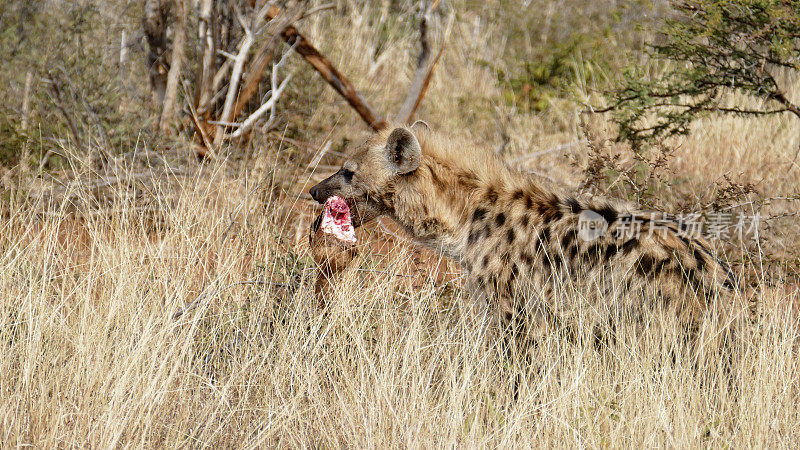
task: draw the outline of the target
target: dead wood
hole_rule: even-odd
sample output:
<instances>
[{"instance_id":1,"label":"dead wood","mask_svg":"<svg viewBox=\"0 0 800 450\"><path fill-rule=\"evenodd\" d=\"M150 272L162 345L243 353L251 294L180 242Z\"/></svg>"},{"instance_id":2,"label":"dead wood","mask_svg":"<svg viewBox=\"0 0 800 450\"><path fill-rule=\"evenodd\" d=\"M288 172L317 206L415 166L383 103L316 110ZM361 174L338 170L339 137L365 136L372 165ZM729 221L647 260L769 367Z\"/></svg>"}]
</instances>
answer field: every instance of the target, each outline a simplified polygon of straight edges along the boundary
<instances>
[{"instance_id":1,"label":"dead wood","mask_svg":"<svg viewBox=\"0 0 800 450\"><path fill-rule=\"evenodd\" d=\"M150 82L153 90L154 100L159 108L162 106L166 89L168 71L167 66L168 47L167 32L170 10L172 0L145 0L143 26L149 50L147 57Z\"/></svg>"},{"instance_id":2,"label":"dead wood","mask_svg":"<svg viewBox=\"0 0 800 450\"><path fill-rule=\"evenodd\" d=\"M247 71L244 85L241 90L238 98L232 112L232 117L238 117L249 102L256 93L267 69L274 58L274 53L278 44L279 36L281 36L287 27L308 13L297 9L287 16L279 19L270 15L271 11L268 9L263 13L272 20L277 21L272 27L274 31L273 37L264 41L257 50Z\"/></svg>"},{"instance_id":3,"label":"dead wood","mask_svg":"<svg viewBox=\"0 0 800 450\"><path fill-rule=\"evenodd\" d=\"M284 40L314 68L323 78L329 84L353 107L362 119L376 131L386 127L387 123L379 113L375 111L348 80L293 26L287 26L281 34ZM268 15L271 19L276 17L282 12L277 6L269 5Z\"/></svg>"},{"instance_id":4,"label":"dead wood","mask_svg":"<svg viewBox=\"0 0 800 450\"><path fill-rule=\"evenodd\" d=\"M61 112L73 136L76 146L80 148L85 148L82 142L81 136L73 119L73 115L67 110L64 103L59 80L55 77L53 73L50 73L49 79L50 91L48 94L58 110Z\"/></svg>"},{"instance_id":5,"label":"dead wood","mask_svg":"<svg viewBox=\"0 0 800 450\"><path fill-rule=\"evenodd\" d=\"M184 81L183 87L184 91L184 97L187 101L188 106L190 111L191 119L196 131L201 138L204 147L197 148L196 152L198 156L203 157L207 156L208 152L211 152L212 147L211 142L202 124L201 123L196 110L191 101L189 101L188 89Z\"/></svg>"},{"instance_id":6,"label":"dead wood","mask_svg":"<svg viewBox=\"0 0 800 450\"><path fill-rule=\"evenodd\" d=\"M198 18L199 54L202 55L197 74L197 84L195 94L194 102L196 109L204 114L208 111L208 105L214 93L213 86L213 82L215 73L216 51L217 49L214 30L215 26L215 19L216 15L212 14L213 8L213 4L212 0L201 0L199 10Z\"/></svg>"},{"instance_id":7,"label":"dead wood","mask_svg":"<svg viewBox=\"0 0 800 450\"><path fill-rule=\"evenodd\" d=\"M418 108L428 88L434 69L438 62L444 50L446 40L443 40L441 47L435 56L432 55L430 48L428 22L431 14L438 4L438 0L423 13L420 23L420 39L421 49L417 64L417 68L410 88L405 101L397 116L397 121L401 123L411 123L414 114Z\"/></svg>"},{"instance_id":8,"label":"dead wood","mask_svg":"<svg viewBox=\"0 0 800 450\"><path fill-rule=\"evenodd\" d=\"M176 102L181 70L183 62L184 51L186 36L186 24L187 18L185 0L174 0L174 8L176 17L174 34L174 38L171 61L166 84L163 106L160 122L160 130L164 133L168 133L173 116Z\"/></svg>"},{"instance_id":9,"label":"dead wood","mask_svg":"<svg viewBox=\"0 0 800 450\"><path fill-rule=\"evenodd\" d=\"M26 74L25 84L24 86L22 104L22 113L21 126L23 131L27 131L30 115L30 93L33 81L33 71L29 69Z\"/></svg>"}]
</instances>

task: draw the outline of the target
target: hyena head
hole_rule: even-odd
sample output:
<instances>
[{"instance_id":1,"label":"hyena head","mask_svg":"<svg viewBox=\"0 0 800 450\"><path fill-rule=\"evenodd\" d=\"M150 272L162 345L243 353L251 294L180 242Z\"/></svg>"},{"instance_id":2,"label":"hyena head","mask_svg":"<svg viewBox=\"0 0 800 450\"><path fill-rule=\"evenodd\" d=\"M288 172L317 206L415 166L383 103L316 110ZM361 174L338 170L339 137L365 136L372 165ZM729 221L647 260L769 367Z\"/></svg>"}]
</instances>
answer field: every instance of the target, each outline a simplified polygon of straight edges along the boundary
<instances>
[{"instance_id":1,"label":"hyena head","mask_svg":"<svg viewBox=\"0 0 800 450\"><path fill-rule=\"evenodd\" d=\"M350 206L353 225L357 227L385 214L391 214L393 210L392 197L397 181L412 174L419 166L422 154L421 146L413 131L420 126L426 126L422 121L409 128L403 127L394 128L391 132L385 131L378 133L357 149L353 156L343 163L342 167L335 173L310 189L310 193L315 202L324 203L329 196L336 195L345 199Z\"/></svg>"}]
</instances>

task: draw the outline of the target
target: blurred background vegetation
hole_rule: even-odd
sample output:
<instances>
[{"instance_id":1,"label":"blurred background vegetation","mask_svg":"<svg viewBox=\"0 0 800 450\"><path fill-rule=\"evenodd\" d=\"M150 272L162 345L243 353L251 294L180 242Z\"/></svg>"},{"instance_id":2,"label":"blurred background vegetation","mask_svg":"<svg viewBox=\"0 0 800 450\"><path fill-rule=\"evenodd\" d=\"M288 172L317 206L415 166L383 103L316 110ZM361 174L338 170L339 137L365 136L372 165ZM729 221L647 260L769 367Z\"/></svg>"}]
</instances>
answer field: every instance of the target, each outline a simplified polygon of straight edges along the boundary
<instances>
[{"instance_id":1,"label":"blurred background vegetation","mask_svg":"<svg viewBox=\"0 0 800 450\"><path fill-rule=\"evenodd\" d=\"M55 198L66 180L91 177L120 183L119 167L187 171L211 159L229 161L232 174L244 174L265 166L280 174L276 191L289 198L303 197L305 183L339 164L351 143L360 141L370 128L302 57L284 33L290 24L346 79L381 119L396 119L417 72L421 20L427 20L430 55L444 48L415 116L452 133L464 133L535 176L569 190L621 197L647 207L669 210L698 210L752 204L771 207L775 227L789 237L798 193L793 183L798 157L797 120L787 115L760 118L775 100L775 86L788 102L797 102L798 20L796 2L759 1L523 0L379 1L276 1L280 16L263 16L262 0L113 0L107 2L42 0L2 2L0 9L0 94L0 163L5 197ZM177 39L185 41L172 107L165 107L164 92ZM738 108L757 111L749 122L723 122L719 113ZM286 83L270 113L254 115L282 83ZM765 65L778 65L772 81L759 74ZM242 54L245 62L232 90L231 77ZM697 108L676 111L679 102L689 98ZM177 38L181 11L185 11L184 38ZM770 55L763 64L757 55L765 47ZM724 131L733 127L743 133L740 139ZM708 66L690 58L695 54L707 59ZM214 42L210 57L204 36ZM586 113L606 108L611 114ZM255 120L237 133L248 117ZM702 131L683 138L698 125Z\"/></svg>"},{"instance_id":2,"label":"blurred background vegetation","mask_svg":"<svg viewBox=\"0 0 800 450\"><path fill-rule=\"evenodd\" d=\"M108 2L36 0L3 2L0 6L0 54L5 63L0 69L0 87L6 100L0 108L0 158L6 166L18 163L23 156L38 164L50 152L45 166L55 168L63 164L61 152L66 141L104 153L128 152L138 140L153 142L161 138L155 125L160 106L152 101L148 76L148 45L142 26L145 2L114 0ZM665 2L625 1L582 1L565 3L544 1L501 1L446 1L440 8L441 14L454 13L458 24L471 29L476 44L492 51L478 51L463 57L491 72L498 94L473 114L494 114L495 102L521 113L532 114L544 111L560 100L580 100L587 89L602 86L641 50L647 38L646 26L659 19L666 9ZM394 0L382 2L334 1L334 8L318 15L347 16L349 10L370 9L364 19L375 22L375 58L379 57L383 47L404 39L414 40L421 3ZM305 89L295 82L292 101L283 102L281 120L291 129L303 129L320 89L326 88L309 67L302 67ZM188 9L187 66L183 76L194 85L200 43L197 34L198 2L189 2ZM347 44L335 34L316 33L314 43L333 56L347 54ZM215 2L217 8L236 7L244 13L250 8L250 0ZM29 113L21 110L27 77L29 85ZM338 68L357 84L364 84L344 65ZM232 20L232 33L242 35L241 26ZM321 28L331 17L320 17ZM27 124L21 123L28 114Z\"/></svg>"}]
</instances>

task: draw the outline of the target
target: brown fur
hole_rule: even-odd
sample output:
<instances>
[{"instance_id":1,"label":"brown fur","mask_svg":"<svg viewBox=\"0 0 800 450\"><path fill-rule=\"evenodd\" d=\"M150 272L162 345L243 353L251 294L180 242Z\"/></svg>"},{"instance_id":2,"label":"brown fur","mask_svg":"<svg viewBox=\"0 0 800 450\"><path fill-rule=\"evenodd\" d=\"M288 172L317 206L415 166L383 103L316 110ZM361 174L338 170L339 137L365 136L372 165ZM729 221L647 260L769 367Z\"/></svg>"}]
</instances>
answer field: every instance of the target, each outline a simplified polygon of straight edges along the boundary
<instances>
[{"instance_id":1,"label":"brown fur","mask_svg":"<svg viewBox=\"0 0 800 450\"><path fill-rule=\"evenodd\" d=\"M637 216L643 220L638 238L620 239L616 235L623 215L635 212L630 208L605 201L571 198L541 185L523 173L511 169L492 152L431 132L425 124L409 127L395 127L376 134L355 152L339 172L312 188L312 196L321 202L334 193L348 199L358 213L356 225L386 214L407 231L417 242L451 257L466 269L474 297L488 300L506 326L522 320L530 324L570 320L576 313L574 306L555 304L558 293L580 285L595 307L616 298L627 317L639 318L649 307L663 307L688 328L696 329L715 297L729 298L738 283L729 268L716 258L708 241L682 236L675 220L657 229L645 214ZM592 214L604 218L609 227L604 235L590 242L578 237L580 214ZM610 311L608 306L596 310Z\"/></svg>"}]
</instances>

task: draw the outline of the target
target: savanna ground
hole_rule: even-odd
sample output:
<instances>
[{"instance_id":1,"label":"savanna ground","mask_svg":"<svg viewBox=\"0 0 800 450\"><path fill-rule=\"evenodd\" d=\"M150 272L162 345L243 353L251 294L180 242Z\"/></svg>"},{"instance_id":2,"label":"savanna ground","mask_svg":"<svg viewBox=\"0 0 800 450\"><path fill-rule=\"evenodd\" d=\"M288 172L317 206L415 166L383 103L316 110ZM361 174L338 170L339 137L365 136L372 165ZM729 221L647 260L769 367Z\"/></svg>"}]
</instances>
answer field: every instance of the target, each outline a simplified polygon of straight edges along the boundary
<instances>
[{"instance_id":1,"label":"savanna ground","mask_svg":"<svg viewBox=\"0 0 800 450\"><path fill-rule=\"evenodd\" d=\"M614 126L606 116L578 114L602 83L613 81L620 60L640 63L646 73L660 70L635 53L646 33L634 32L635 24L657 19L663 5L574 2L454 2L447 6L456 12L447 47L417 116L437 128L466 135L564 191L604 194L675 213L724 209L762 215L758 239L719 241L719 248L760 293L760 312L735 344L736 390L719 383L721 361L713 358L696 368L669 329L621 340L599 353L592 344L574 343L556 331L537 353L537 373L498 352L496 334L470 306L459 269L432 254L418 251L385 222L358 231L361 250L357 266L340 281L325 314L315 309L312 294L314 267L307 250L307 230L315 209L306 189L331 171L368 129L300 58L289 59L287 70L296 73L281 104L278 128L199 162L192 156L195 143L184 133L157 137L143 62L135 57L121 71L114 64L120 30L137 31L142 7L133 2L110 2L89 12L86 21L68 22L79 7L52 1L47 15L19 18L12 1L3 20L30 20L29 32L3 33L3 152L0 239L0 437L5 446L349 446L523 446L527 447L756 446L793 447L800 437L796 304L798 297L797 187L800 183L800 122L788 116L745 118L710 116L695 124L694 132L641 159L613 141ZM307 17L298 25L376 106L397 111L413 72L416 39L411 6L404 2L341 2L333 10ZM76 145L41 81L34 81L33 125L21 132L17 117L26 68L48 64L71 80L72 109L84 145ZM75 53L43 32L53 21L79 36L84 48ZM527 379L515 402L509 381L519 372ZM201 295L198 306L175 320L172 314ZM787 75L791 96L800 98L800 82Z\"/></svg>"}]
</instances>

